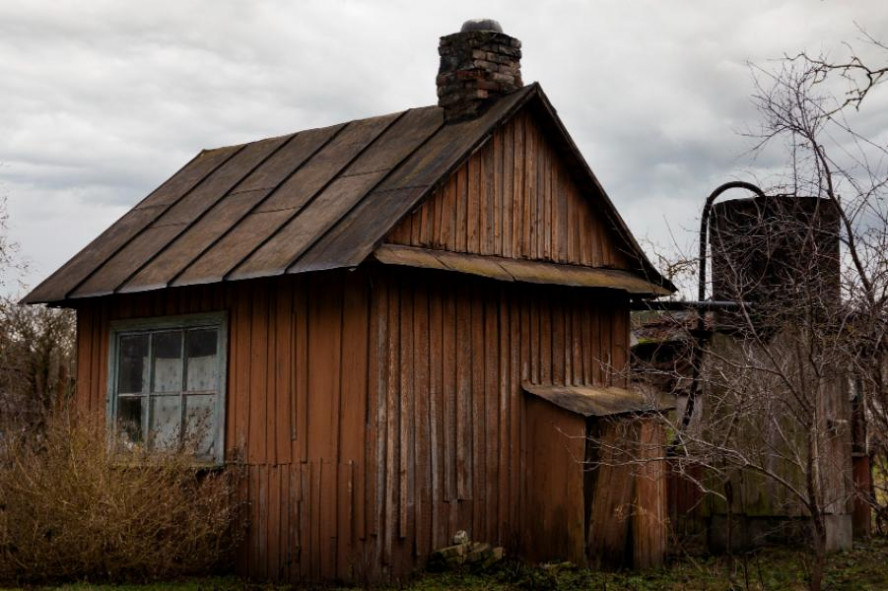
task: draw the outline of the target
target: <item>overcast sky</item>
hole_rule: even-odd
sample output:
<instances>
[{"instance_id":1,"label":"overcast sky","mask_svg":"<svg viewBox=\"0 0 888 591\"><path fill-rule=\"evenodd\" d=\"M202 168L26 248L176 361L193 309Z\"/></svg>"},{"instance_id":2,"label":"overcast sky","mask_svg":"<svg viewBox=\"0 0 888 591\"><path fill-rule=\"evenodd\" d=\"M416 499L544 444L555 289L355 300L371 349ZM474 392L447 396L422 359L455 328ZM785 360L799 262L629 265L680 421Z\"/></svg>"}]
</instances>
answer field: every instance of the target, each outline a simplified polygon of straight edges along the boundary
<instances>
[{"instance_id":1,"label":"overcast sky","mask_svg":"<svg viewBox=\"0 0 888 591\"><path fill-rule=\"evenodd\" d=\"M844 42L867 54L858 26L884 41L888 36L888 4L883 0L826 1L806 0L681 1L649 0L532 1L288 1L154 0L150 2L32 0L0 3L0 192L7 200L9 234L29 268L18 280L32 288L203 148L233 144L434 103L438 37L457 31L467 18L487 17L499 20L505 32L523 41L523 81L541 83L587 160L637 237L663 251L692 244L702 201L715 186L733 179L768 181L777 161L750 156L751 141L739 133L757 125L749 61L770 68L774 59L804 50L840 58L848 54ZM882 88L859 118L868 135L888 141L888 97ZM19 292L17 282L6 279L5 292Z\"/></svg>"}]
</instances>

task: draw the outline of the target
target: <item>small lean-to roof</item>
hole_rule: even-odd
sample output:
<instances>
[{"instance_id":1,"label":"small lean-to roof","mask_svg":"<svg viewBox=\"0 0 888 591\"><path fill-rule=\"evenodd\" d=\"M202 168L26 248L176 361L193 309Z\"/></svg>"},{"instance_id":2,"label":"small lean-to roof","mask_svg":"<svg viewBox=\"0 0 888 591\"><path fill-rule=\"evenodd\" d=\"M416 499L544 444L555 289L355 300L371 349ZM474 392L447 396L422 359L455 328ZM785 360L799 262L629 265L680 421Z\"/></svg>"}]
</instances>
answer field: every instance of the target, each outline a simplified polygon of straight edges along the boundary
<instances>
[{"instance_id":1,"label":"small lean-to roof","mask_svg":"<svg viewBox=\"0 0 888 591\"><path fill-rule=\"evenodd\" d=\"M674 287L652 267L574 145L539 85L534 83L497 101L477 119L445 125L440 107L425 107L235 146L203 151L25 297L24 303L62 303L76 299L312 271L357 267L379 247L387 233L436 189L500 127L522 108L531 108L580 183L603 197L607 217L640 266L634 273L661 291L674 291Z\"/></svg>"},{"instance_id":2,"label":"small lean-to roof","mask_svg":"<svg viewBox=\"0 0 888 591\"><path fill-rule=\"evenodd\" d=\"M525 383L521 388L530 394L540 397L561 408L586 417L603 417L631 413L641 413L667 411L675 408L675 398L658 393L645 394L641 392L615 387L564 385L537 385Z\"/></svg>"}]
</instances>

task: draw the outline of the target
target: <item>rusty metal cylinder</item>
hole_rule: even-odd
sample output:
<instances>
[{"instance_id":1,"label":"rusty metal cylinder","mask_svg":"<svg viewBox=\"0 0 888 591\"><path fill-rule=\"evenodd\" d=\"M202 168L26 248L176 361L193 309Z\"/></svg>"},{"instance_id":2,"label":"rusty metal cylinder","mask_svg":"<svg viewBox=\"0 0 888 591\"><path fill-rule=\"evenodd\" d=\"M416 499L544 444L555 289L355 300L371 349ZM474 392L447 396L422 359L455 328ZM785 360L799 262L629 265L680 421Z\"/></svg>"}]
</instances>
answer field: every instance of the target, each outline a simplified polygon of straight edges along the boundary
<instances>
[{"instance_id":1,"label":"rusty metal cylinder","mask_svg":"<svg viewBox=\"0 0 888 591\"><path fill-rule=\"evenodd\" d=\"M840 211L835 201L814 197L768 196L724 201L713 206L710 230L710 251L712 255L712 299L749 303L756 324L776 329L792 319L794 314L832 309L840 303ZM718 324L748 323L750 317L720 313Z\"/></svg>"}]
</instances>

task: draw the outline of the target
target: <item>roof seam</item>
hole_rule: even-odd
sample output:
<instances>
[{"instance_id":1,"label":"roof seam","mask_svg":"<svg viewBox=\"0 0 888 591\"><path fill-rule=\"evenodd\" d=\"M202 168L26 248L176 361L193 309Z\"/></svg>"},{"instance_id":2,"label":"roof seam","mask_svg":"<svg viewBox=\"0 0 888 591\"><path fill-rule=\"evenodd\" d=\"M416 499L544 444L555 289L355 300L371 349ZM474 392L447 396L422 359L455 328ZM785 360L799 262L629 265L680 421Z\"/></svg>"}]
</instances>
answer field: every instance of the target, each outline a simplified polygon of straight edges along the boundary
<instances>
[{"instance_id":1,"label":"roof seam","mask_svg":"<svg viewBox=\"0 0 888 591\"><path fill-rule=\"evenodd\" d=\"M260 167L270 158L295 138L297 134L291 134L287 139L261 159L252 167L242 174L229 190L224 193L190 221L179 224L170 223L155 226L153 221L148 227L170 227L182 224L183 228L145 261L126 276L113 290L115 294L139 273L176 242L186 232L193 227L230 194L231 190L238 186L256 170ZM271 141L287 136L279 136L264 141Z\"/></svg>"},{"instance_id":2,"label":"roof seam","mask_svg":"<svg viewBox=\"0 0 888 591\"><path fill-rule=\"evenodd\" d=\"M362 203L367 197L376 193L376 189L383 183L401 166L411 157L431 140L444 126L443 119L438 127L393 166L389 168L387 173L381 177L373 187L369 188L361 199L357 201L340 217L340 221L344 219ZM285 267L285 273L289 272L292 267L296 265L303 256L330 233L337 224L333 224L327 228L308 245L294 258ZM404 187L399 187L399 189L404 189Z\"/></svg>"},{"instance_id":3,"label":"roof seam","mask_svg":"<svg viewBox=\"0 0 888 591\"><path fill-rule=\"evenodd\" d=\"M339 128L325 141L320 144L303 162L287 175L278 183L261 199L238 218L227 230L223 232L213 240L203 249L194 255L191 260L168 280L167 286L171 285L180 277L201 257L227 236L248 216L255 213L265 213L256 211L264 203L285 183L291 178L318 154L322 150L328 146L334 139L340 135L349 124L339 124ZM294 134L292 138L285 145L302 133L316 130L308 130Z\"/></svg>"},{"instance_id":4,"label":"roof seam","mask_svg":"<svg viewBox=\"0 0 888 591\"><path fill-rule=\"evenodd\" d=\"M68 299L85 283L92 277L120 252L150 228L151 224L166 212L192 192L209 178L214 173L221 167L227 163L244 149L242 145L230 155L208 171L195 183L186 191L176 199L165 206L162 204L158 206L163 208L154 218L152 221L147 223L108 255L102 263L98 265L66 291L63 299ZM139 203L141 204L157 191L155 190ZM133 209L139 208L137 204ZM203 155L206 151L201 152ZM129 281L129 277L125 280Z\"/></svg>"},{"instance_id":5,"label":"roof seam","mask_svg":"<svg viewBox=\"0 0 888 591\"><path fill-rule=\"evenodd\" d=\"M340 175L339 179L340 178L348 178L367 175L382 172L387 172L393 170L393 167L388 167L386 168L381 168L368 171Z\"/></svg>"},{"instance_id":6,"label":"roof seam","mask_svg":"<svg viewBox=\"0 0 888 591\"><path fill-rule=\"evenodd\" d=\"M399 187L388 191L416 188L423 188L422 194L417 198L413 207L392 223L384 234L374 241L364 258L365 258L382 245L389 232L396 227L408 216L425 200L446 182L455 171L466 162L482 146L492 137L494 131L500 128L528 103L531 97L537 94L542 94L539 84L535 82L523 89L514 92L519 93L524 92L525 96L520 99L508 110L504 113L483 133L475 145L466 150L436 181L426 185L415 185ZM429 140L438 133L430 135ZM446 126L442 125L439 131Z\"/></svg>"},{"instance_id":7,"label":"roof seam","mask_svg":"<svg viewBox=\"0 0 888 591\"><path fill-rule=\"evenodd\" d=\"M250 250L241 260L221 275L223 282L229 280L229 276L233 273L267 243L276 236L302 211L308 207L334 182L340 177L339 173L349 167L373 144L398 121L413 109L408 109L398 114L351 158L346 162L319 188L298 208L271 233ZM350 125L355 122L349 122L342 131ZM283 268L286 270L292 262Z\"/></svg>"}]
</instances>

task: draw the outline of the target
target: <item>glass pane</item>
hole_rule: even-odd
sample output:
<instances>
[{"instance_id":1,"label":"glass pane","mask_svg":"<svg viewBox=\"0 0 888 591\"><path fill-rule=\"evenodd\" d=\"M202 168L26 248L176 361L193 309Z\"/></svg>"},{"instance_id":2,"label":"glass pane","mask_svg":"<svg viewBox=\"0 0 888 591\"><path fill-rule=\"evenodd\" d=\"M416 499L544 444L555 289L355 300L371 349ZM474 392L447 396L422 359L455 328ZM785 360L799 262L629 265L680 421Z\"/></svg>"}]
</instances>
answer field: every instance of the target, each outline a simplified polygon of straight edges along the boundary
<instances>
[{"instance_id":1,"label":"glass pane","mask_svg":"<svg viewBox=\"0 0 888 591\"><path fill-rule=\"evenodd\" d=\"M132 449L143 441L142 432L142 397L122 397L118 399L117 408L117 424L120 443L123 449Z\"/></svg>"},{"instance_id":2,"label":"glass pane","mask_svg":"<svg viewBox=\"0 0 888 591\"><path fill-rule=\"evenodd\" d=\"M182 331L155 333L152 342L153 354L153 381L152 392L180 392L182 387Z\"/></svg>"},{"instance_id":3,"label":"glass pane","mask_svg":"<svg viewBox=\"0 0 888 591\"><path fill-rule=\"evenodd\" d=\"M141 393L147 375L148 335L121 336L119 343L118 376L117 393Z\"/></svg>"},{"instance_id":4,"label":"glass pane","mask_svg":"<svg viewBox=\"0 0 888 591\"><path fill-rule=\"evenodd\" d=\"M217 391L217 338L218 331L214 329L189 330L186 334L187 374L187 391Z\"/></svg>"},{"instance_id":5,"label":"glass pane","mask_svg":"<svg viewBox=\"0 0 888 591\"><path fill-rule=\"evenodd\" d=\"M214 456L215 426L215 411L216 395L188 395L186 399L186 431L185 442L186 448L193 451L197 457L210 459Z\"/></svg>"},{"instance_id":6,"label":"glass pane","mask_svg":"<svg viewBox=\"0 0 888 591\"><path fill-rule=\"evenodd\" d=\"M181 419L180 406L180 399L178 395L151 397L151 411L150 430L152 449L174 449L178 447L179 441Z\"/></svg>"}]
</instances>

